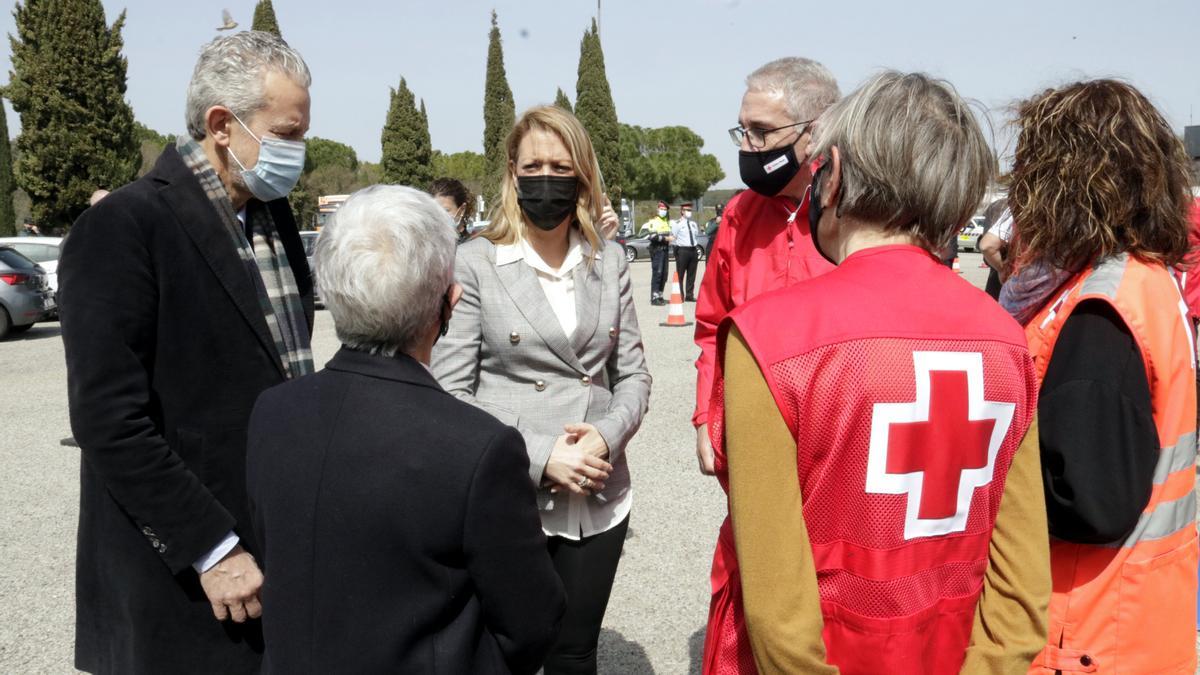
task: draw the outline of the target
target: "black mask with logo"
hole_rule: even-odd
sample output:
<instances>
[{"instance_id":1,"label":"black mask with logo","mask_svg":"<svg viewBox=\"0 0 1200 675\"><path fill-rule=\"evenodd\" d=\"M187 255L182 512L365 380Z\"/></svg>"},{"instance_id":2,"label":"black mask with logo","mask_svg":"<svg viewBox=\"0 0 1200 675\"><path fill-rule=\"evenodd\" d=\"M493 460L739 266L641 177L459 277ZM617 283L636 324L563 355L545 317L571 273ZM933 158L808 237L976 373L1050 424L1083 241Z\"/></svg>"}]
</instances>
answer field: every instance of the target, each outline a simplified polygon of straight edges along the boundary
<instances>
[{"instance_id":1,"label":"black mask with logo","mask_svg":"<svg viewBox=\"0 0 1200 675\"><path fill-rule=\"evenodd\" d=\"M524 214L533 225L544 231L553 230L576 210L578 195L578 179L574 176L537 176L517 176L517 188L518 202Z\"/></svg>"},{"instance_id":2,"label":"black mask with logo","mask_svg":"<svg viewBox=\"0 0 1200 675\"><path fill-rule=\"evenodd\" d=\"M794 150L794 144L789 144L785 147L760 151L739 151L739 168L742 181L753 191L764 196L772 197L780 193L800 171L801 167Z\"/></svg>"},{"instance_id":3,"label":"black mask with logo","mask_svg":"<svg viewBox=\"0 0 1200 675\"><path fill-rule=\"evenodd\" d=\"M823 211L821 200L822 192L821 184L823 179L827 178L831 171L832 161L826 160L814 175L809 192L809 207L808 212L810 235L815 248L821 256L832 264L839 264L822 249L818 230Z\"/></svg>"}]
</instances>

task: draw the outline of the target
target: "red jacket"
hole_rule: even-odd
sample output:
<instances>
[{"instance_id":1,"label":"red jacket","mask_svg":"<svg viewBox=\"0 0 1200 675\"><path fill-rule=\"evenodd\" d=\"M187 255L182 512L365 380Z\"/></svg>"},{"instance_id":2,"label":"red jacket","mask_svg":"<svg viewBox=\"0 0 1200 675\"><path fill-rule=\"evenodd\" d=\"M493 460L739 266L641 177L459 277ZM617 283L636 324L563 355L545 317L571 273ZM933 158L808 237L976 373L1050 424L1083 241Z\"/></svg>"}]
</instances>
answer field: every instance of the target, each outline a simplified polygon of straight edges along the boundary
<instances>
[{"instance_id":1,"label":"red jacket","mask_svg":"<svg viewBox=\"0 0 1200 675\"><path fill-rule=\"evenodd\" d=\"M962 666L988 561L990 539L1010 463L1036 411L1037 380L1021 329L999 306L916 246L881 246L852 254L832 274L765 296L734 312L723 326L736 324L755 358L796 443L803 511L816 567L828 661L846 673L890 672L915 675L957 673ZM733 602L734 612L711 612L710 617L734 617L733 627L709 625L713 655L750 649L743 631L737 631L740 593L713 594ZM728 478L723 433L723 386L718 373L709 430L722 485ZM740 584L735 558L715 567L729 571L728 584ZM713 663L748 663L742 659L714 658ZM740 664L721 672L747 673ZM734 547L718 546L718 558Z\"/></svg>"},{"instance_id":2,"label":"red jacket","mask_svg":"<svg viewBox=\"0 0 1200 675\"><path fill-rule=\"evenodd\" d=\"M696 364L698 370L696 398L697 404L692 423L698 426L707 422L716 353L716 334L718 325L734 308L763 293L789 286L832 270L834 266L820 255L813 244L808 223L808 203L807 196L798 209L793 200L786 197L765 197L751 191L745 191L730 201L725 210L704 274L696 310L695 342L702 349Z\"/></svg>"},{"instance_id":3,"label":"red jacket","mask_svg":"<svg viewBox=\"0 0 1200 675\"><path fill-rule=\"evenodd\" d=\"M1186 258L1191 268L1184 271L1183 284L1183 296L1193 320L1200 320L1200 197L1193 202L1191 213L1191 229L1188 236L1192 247L1192 253Z\"/></svg>"}]
</instances>

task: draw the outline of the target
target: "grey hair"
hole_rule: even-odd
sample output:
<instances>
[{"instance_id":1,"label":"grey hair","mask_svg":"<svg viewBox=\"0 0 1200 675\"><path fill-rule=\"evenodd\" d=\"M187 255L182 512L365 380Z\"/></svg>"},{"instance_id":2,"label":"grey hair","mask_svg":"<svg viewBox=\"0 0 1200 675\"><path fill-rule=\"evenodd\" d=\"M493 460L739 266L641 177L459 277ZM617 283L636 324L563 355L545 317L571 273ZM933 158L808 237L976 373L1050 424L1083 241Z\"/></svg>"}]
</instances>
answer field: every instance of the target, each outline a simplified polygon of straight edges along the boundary
<instances>
[{"instance_id":1,"label":"grey hair","mask_svg":"<svg viewBox=\"0 0 1200 675\"><path fill-rule=\"evenodd\" d=\"M838 147L842 177L838 213L883 226L886 231L903 232L932 253L940 253L961 226L973 215L997 169L997 161L971 109L950 83L924 74L886 71L875 76L826 111L817 123L810 155L828 160L831 147Z\"/></svg>"},{"instance_id":2,"label":"grey hair","mask_svg":"<svg viewBox=\"0 0 1200 675\"><path fill-rule=\"evenodd\" d=\"M202 48L187 91L186 110L187 129L192 139L201 140L206 136L205 114L211 107L219 105L227 107L244 121L265 105L264 95L265 75L272 69L288 76L299 85L308 88L311 84L311 74L301 55L280 38L272 34L258 31L244 31L215 39Z\"/></svg>"},{"instance_id":3,"label":"grey hair","mask_svg":"<svg viewBox=\"0 0 1200 675\"><path fill-rule=\"evenodd\" d=\"M353 193L319 234L313 266L321 296L334 321L339 341L353 349L391 356L414 348L441 314L445 295L453 282L456 237L453 224L448 214L427 193L406 186L375 185Z\"/></svg>"},{"instance_id":4,"label":"grey hair","mask_svg":"<svg viewBox=\"0 0 1200 675\"><path fill-rule=\"evenodd\" d=\"M785 57L770 62L758 68L746 78L747 90L774 93L782 97L789 116L796 122L813 120L841 97L836 80L828 68L816 61L800 57Z\"/></svg>"}]
</instances>

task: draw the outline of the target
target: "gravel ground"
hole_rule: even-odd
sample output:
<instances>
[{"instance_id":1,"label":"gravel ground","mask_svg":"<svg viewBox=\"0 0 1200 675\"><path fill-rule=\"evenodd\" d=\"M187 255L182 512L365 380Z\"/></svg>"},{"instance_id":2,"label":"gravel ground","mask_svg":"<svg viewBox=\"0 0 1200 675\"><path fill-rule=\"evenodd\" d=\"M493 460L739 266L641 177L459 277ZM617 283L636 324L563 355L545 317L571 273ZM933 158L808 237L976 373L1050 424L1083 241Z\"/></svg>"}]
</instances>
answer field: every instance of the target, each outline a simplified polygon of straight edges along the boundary
<instances>
[{"instance_id":1,"label":"gravel ground","mask_svg":"<svg viewBox=\"0 0 1200 675\"><path fill-rule=\"evenodd\" d=\"M698 673L709 594L708 575L717 530L724 515L724 500L716 481L699 475L694 457L694 433L689 423L694 400L694 347L691 328L661 327L667 308L648 305L649 263L633 264L635 296L654 383L650 411L628 451L636 490L630 532L600 639L601 673ZM64 366L58 324L48 322L0 345L0 385L5 397L0 406L0 510L0 624L0 673L71 673L73 629L73 565L78 496L78 450L58 444L69 433ZM338 346L327 312L318 312L313 348L319 365L329 359ZM981 287L986 276L977 254L962 255L963 276ZM691 322L695 306L687 303L684 313Z\"/></svg>"}]
</instances>

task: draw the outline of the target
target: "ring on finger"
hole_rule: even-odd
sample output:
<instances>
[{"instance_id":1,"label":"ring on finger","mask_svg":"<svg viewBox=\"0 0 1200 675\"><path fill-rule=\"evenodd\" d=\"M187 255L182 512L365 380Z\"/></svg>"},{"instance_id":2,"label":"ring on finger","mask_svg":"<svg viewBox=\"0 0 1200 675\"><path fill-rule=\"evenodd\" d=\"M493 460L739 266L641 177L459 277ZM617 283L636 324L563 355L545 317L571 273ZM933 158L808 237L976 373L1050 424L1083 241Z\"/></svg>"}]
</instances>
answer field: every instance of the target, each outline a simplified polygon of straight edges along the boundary
<instances>
[{"instance_id":1,"label":"ring on finger","mask_svg":"<svg viewBox=\"0 0 1200 675\"><path fill-rule=\"evenodd\" d=\"M585 476L581 476L577 482L577 485L581 488L586 489L590 486L591 482L589 478Z\"/></svg>"}]
</instances>

